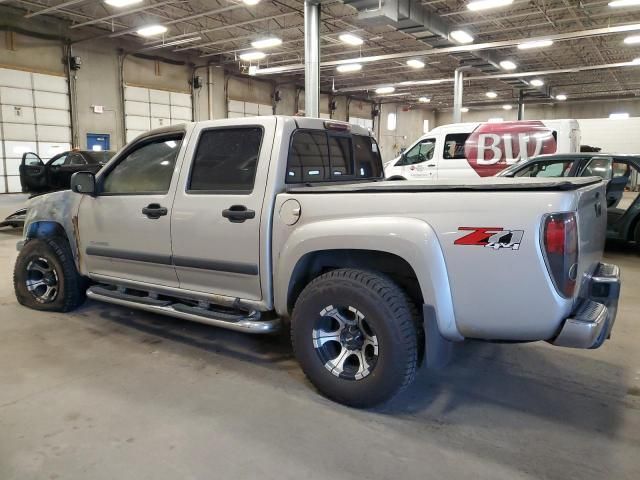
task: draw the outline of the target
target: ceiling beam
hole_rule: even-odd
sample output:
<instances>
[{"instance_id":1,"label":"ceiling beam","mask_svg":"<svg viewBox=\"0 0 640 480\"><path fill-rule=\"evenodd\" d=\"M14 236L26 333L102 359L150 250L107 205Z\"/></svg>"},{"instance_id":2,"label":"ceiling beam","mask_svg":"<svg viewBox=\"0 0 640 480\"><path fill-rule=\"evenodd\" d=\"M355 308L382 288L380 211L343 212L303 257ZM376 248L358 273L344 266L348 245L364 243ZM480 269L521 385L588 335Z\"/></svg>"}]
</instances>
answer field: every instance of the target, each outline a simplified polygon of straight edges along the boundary
<instances>
[{"instance_id":1,"label":"ceiling beam","mask_svg":"<svg viewBox=\"0 0 640 480\"><path fill-rule=\"evenodd\" d=\"M98 18L84 22L72 25L68 28L74 29L99 23L108 21L117 18L152 9L157 8L171 4L178 3L182 3L186 0L168 0L157 3L150 4L135 8L131 10L123 11L118 13L103 17Z\"/></svg>"},{"instance_id":2,"label":"ceiling beam","mask_svg":"<svg viewBox=\"0 0 640 480\"><path fill-rule=\"evenodd\" d=\"M445 55L456 53L473 52L483 50L504 48L516 46L521 43L547 39L555 41L565 41L603 35L607 35L635 31L640 31L640 24L631 24L602 28L583 30L572 32L500 41L431 49L415 51L409 51L373 56L347 59L321 63L321 67L335 66L357 62L362 63L372 63L424 56ZM293 64L285 66L261 69L256 70L256 75L265 75L304 70L304 64Z\"/></svg>"},{"instance_id":3,"label":"ceiling beam","mask_svg":"<svg viewBox=\"0 0 640 480\"><path fill-rule=\"evenodd\" d=\"M640 62L622 62L618 63L613 63L569 68L516 73L504 73L484 75L472 75L465 77L465 81L502 80L509 79L526 78L567 73L574 73L615 68L632 67L640 67ZM394 83L392 82L337 89L337 93L343 93L370 90L374 90L381 87L392 85L398 88L410 88L418 86L431 85L435 85L453 82L454 78L441 78L441 79L406 81Z\"/></svg>"},{"instance_id":4,"label":"ceiling beam","mask_svg":"<svg viewBox=\"0 0 640 480\"><path fill-rule=\"evenodd\" d=\"M55 11L63 8L81 3L87 0L68 0L54 6L49 7L24 15L24 18L30 18Z\"/></svg>"}]
</instances>

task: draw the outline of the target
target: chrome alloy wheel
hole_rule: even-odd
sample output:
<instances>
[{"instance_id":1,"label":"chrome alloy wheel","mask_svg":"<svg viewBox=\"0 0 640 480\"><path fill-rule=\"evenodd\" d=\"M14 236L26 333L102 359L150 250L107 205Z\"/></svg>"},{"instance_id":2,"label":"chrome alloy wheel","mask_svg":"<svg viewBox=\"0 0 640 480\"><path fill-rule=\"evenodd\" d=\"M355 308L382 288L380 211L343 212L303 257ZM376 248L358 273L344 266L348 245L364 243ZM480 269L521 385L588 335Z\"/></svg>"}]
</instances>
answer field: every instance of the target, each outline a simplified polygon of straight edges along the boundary
<instances>
[{"instance_id":1,"label":"chrome alloy wheel","mask_svg":"<svg viewBox=\"0 0 640 480\"><path fill-rule=\"evenodd\" d=\"M49 260L39 257L36 259L32 259L28 264L26 268L27 273L26 278L26 285L27 289L39 303L48 303L52 302L56 299L59 289L58 276L56 271Z\"/></svg>"},{"instance_id":2,"label":"chrome alloy wheel","mask_svg":"<svg viewBox=\"0 0 640 480\"><path fill-rule=\"evenodd\" d=\"M327 370L337 377L349 380L360 380L368 376L375 368L378 358L378 340L363 314L352 306L344 307L335 307L331 305L323 309L315 323L313 331L313 344L317 354Z\"/></svg>"}]
</instances>

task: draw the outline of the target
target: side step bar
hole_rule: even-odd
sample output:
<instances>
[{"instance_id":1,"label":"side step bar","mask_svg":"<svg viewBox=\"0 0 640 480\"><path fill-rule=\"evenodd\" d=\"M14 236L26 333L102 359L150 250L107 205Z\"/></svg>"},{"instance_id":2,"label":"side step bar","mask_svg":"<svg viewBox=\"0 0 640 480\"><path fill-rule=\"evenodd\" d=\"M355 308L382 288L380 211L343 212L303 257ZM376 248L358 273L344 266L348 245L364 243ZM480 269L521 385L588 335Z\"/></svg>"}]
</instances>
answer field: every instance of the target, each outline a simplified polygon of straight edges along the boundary
<instances>
[{"instance_id":1,"label":"side step bar","mask_svg":"<svg viewBox=\"0 0 640 480\"><path fill-rule=\"evenodd\" d=\"M146 297L139 297L99 286L91 286L87 291L87 296L92 299L123 306L201 323L246 333L261 334L269 334L279 330L281 323L280 319L261 320L261 312L255 311L248 314L236 315L220 312L216 312L198 307L193 307L183 304L160 300L156 300Z\"/></svg>"}]
</instances>

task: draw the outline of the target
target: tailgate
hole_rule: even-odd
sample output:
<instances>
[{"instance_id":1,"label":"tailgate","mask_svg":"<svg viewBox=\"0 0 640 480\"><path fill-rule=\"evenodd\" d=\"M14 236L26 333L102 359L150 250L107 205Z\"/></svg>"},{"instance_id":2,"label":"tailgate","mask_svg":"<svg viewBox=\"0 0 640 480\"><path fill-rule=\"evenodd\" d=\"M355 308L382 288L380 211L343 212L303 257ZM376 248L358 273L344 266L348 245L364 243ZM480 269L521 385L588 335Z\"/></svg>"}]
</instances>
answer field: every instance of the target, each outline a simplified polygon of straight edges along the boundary
<instances>
[{"instance_id":1,"label":"tailgate","mask_svg":"<svg viewBox=\"0 0 640 480\"><path fill-rule=\"evenodd\" d=\"M606 234L607 215L606 196L606 182L600 183L583 187L579 190L578 205L577 210L579 249L578 274L576 278L581 279L592 274L597 267L602 258ZM584 296L585 292L579 292Z\"/></svg>"}]
</instances>

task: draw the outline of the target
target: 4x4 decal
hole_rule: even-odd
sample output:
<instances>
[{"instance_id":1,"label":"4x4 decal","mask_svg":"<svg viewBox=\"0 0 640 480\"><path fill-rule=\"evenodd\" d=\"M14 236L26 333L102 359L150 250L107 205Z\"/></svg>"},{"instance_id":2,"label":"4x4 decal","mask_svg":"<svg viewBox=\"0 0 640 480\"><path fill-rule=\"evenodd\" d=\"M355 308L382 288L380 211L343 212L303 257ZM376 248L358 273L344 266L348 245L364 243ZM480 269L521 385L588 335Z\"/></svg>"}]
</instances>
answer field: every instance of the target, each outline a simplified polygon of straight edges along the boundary
<instances>
[{"instance_id":1,"label":"4x4 decal","mask_svg":"<svg viewBox=\"0 0 640 480\"><path fill-rule=\"evenodd\" d=\"M469 231L469 233L454 241L454 245L467 245L488 247L497 250L497 249L506 248L513 250L518 250L520 246L524 232L523 230L506 230L502 227L459 227L458 231Z\"/></svg>"}]
</instances>

